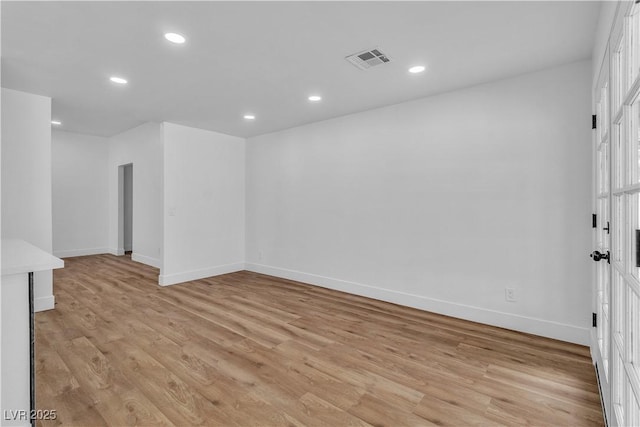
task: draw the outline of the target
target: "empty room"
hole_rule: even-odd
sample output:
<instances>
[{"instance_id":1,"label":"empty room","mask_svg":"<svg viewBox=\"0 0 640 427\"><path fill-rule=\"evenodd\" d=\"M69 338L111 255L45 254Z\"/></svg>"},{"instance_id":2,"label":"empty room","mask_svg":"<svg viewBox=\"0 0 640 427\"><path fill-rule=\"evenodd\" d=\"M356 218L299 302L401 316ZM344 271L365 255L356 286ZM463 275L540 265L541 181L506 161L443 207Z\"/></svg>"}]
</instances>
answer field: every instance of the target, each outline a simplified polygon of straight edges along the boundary
<instances>
[{"instance_id":1,"label":"empty room","mask_svg":"<svg viewBox=\"0 0 640 427\"><path fill-rule=\"evenodd\" d=\"M635 1L1 1L1 81L0 426L358 426L503 425L640 426L640 4Z\"/></svg>"}]
</instances>

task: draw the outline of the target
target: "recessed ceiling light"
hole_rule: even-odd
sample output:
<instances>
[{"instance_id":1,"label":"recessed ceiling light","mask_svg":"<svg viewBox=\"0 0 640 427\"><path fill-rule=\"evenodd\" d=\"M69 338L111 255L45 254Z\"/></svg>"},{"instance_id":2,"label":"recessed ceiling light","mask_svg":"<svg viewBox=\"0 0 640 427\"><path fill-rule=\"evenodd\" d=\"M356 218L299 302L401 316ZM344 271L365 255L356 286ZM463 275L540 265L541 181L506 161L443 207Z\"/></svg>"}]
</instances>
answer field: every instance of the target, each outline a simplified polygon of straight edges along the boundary
<instances>
[{"instance_id":1,"label":"recessed ceiling light","mask_svg":"<svg viewBox=\"0 0 640 427\"><path fill-rule=\"evenodd\" d=\"M114 83L121 84L126 84L128 83L126 79L119 77L115 76L111 76L113 77L110 77L110 81Z\"/></svg>"},{"instance_id":2,"label":"recessed ceiling light","mask_svg":"<svg viewBox=\"0 0 640 427\"><path fill-rule=\"evenodd\" d=\"M62 124L60 121L56 120L52 120L51 123L53 125L54 125L58 126Z\"/></svg>"},{"instance_id":3,"label":"recessed ceiling light","mask_svg":"<svg viewBox=\"0 0 640 427\"><path fill-rule=\"evenodd\" d=\"M255 120L255 116L251 114L247 114L243 116L245 120Z\"/></svg>"},{"instance_id":4,"label":"recessed ceiling light","mask_svg":"<svg viewBox=\"0 0 640 427\"><path fill-rule=\"evenodd\" d=\"M410 67L408 71L411 73L416 74L425 71L426 67L421 65Z\"/></svg>"},{"instance_id":5,"label":"recessed ceiling light","mask_svg":"<svg viewBox=\"0 0 640 427\"><path fill-rule=\"evenodd\" d=\"M322 100L322 97L318 95L312 95L308 97L308 100L312 102L318 102Z\"/></svg>"},{"instance_id":6,"label":"recessed ceiling light","mask_svg":"<svg viewBox=\"0 0 640 427\"><path fill-rule=\"evenodd\" d=\"M171 42L177 44L182 44L186 41L185 37L180 34L176 33L165 33L164 35L165 39L166 39Z\"/></svg>"}]
</instances>

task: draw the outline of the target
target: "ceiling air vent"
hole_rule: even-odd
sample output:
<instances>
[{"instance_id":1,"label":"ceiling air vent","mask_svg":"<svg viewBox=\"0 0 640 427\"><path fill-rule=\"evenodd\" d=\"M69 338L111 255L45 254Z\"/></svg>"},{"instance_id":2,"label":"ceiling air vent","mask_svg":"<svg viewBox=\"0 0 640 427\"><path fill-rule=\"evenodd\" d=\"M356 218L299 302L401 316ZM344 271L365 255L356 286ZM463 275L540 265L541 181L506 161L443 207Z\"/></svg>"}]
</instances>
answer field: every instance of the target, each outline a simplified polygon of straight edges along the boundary
<instances>
[{"instance_id":1,"label":"ceiling air vent","mask_svg":"<svg viewBox=\"0 0 640 427\"><path fill-rule=\"evenodd\" d=\"M390 58L378 49L374 49L362 51L348 56L345 59L352 64L361 70L365 70L386 63L390 62Z\"/></svg>"}]
</instances>

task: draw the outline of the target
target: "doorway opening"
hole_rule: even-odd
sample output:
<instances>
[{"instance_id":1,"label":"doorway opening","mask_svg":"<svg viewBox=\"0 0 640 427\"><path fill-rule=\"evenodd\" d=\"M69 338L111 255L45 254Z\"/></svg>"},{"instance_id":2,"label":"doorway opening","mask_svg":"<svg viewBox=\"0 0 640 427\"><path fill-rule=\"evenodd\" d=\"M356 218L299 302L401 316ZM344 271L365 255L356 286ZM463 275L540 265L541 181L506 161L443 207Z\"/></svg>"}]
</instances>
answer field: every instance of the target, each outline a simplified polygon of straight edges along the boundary
<instances>
[{"instance_id":1,"label":"doorway opening","mask_svg":"<svg viewBox=\"0 0 640 427\"><path fill-rule=\"evenodd\" d=\"M119 166L118 174L119 178L119 205L118 240L119 252L123 254L131 255L133 251L133 165L132 163Z\"/></svg>"}]
</instances>

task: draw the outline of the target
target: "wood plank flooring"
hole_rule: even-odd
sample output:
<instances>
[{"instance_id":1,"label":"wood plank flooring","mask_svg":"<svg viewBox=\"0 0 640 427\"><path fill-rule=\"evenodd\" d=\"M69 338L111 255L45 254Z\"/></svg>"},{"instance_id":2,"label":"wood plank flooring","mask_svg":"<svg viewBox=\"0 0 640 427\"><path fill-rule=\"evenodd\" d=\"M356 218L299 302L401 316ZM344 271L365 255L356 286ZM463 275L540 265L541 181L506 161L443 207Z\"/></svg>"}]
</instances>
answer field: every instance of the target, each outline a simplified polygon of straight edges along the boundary
<instances>
[{"instance_id":1,"label":"wood plank flooring","mask_svg":"<svg viewBox=\"0 0 640 427\"><path fill-rule=\"evenodd\" d=\"M525 425L604 425L594 371L587 348L465 321L250 272L240 272L163 288L157 285L158 270L131 261L128 257L101 255L66 259L66 268L54 271L55 310L36 314L37 408L57 410L56 421L39 421L38 425L115 426L143 425L294 426L334 426Z\"/></svg>"}]
</instances>

